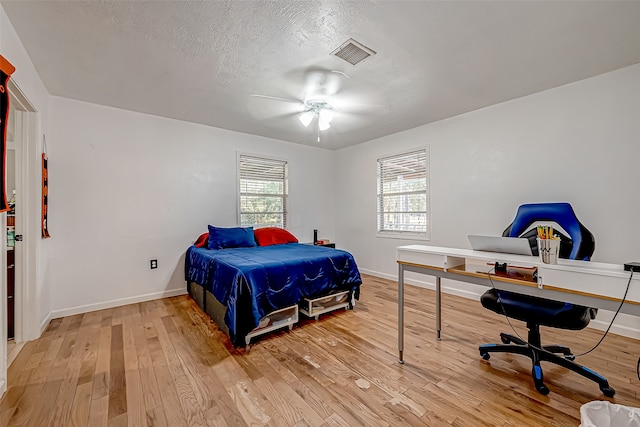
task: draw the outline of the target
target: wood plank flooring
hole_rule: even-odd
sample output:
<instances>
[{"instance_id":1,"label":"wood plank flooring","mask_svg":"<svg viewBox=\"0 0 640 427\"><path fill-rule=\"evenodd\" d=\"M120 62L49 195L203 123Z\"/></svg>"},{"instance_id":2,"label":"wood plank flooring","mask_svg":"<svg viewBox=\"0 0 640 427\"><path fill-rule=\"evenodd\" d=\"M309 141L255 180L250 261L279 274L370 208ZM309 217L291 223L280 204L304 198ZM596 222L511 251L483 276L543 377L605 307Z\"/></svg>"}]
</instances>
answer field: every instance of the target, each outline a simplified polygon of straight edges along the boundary
<instances>
[{"instance_id":1,"label":"wood plank flooring","mask_svg":"<svg viewBox=\"0 0 640 427\"><path fill-rule=\"evenodd\" d=\"M532 384L529 358L501 353L484 362L477 353L479 344L499 341L499 332L510 330L504 318L482 308L478 302L449 295L443 295L443 340L435 341L434 292L411 286L406 287L405 365L397 363L397 283L365 275L360 299L355 310L322 315L319 321L305 320L290 331L276 332L256 341L249 351L233 348L229 340L187 296L152 301L53 320L40 339L26 343L8 371L8 390L0 402L0 426L315 426L577 426L580 422L579 407L586 402L604 399L630 406L640 406L640 382L636 376L636 364L640 351L639 341L610 334L596 351L578 360L608 378L617 393L615 399L604 398L596 384L557 366L543 363L545 380L552 392L546 397L537 393ZM543 328L543 343L566 343L577 353L587 350L602 336L600 330L558 331ZM514 322L520 335L526 336L524 325Z\"/></svg>"}]
</instances>

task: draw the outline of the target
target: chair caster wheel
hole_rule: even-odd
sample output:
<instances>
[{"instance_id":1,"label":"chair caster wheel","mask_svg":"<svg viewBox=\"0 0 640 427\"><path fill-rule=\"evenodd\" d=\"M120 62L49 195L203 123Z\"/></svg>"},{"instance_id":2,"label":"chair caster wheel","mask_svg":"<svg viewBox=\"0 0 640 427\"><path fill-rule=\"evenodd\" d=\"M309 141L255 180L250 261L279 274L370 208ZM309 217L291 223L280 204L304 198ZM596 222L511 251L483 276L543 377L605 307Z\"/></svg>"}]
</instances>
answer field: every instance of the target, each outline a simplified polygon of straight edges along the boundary
<instances>
[{"instance_id":1,"label":"chair caster wheel","mask_svg":"<svg viewBox=\"0 0 640 427\"><path fill-rule=\"evenodd\" d=\"M501 340L503 344L510 344L511 342L511 341L508 337L501 335Z\"/></svg>"},{"instance_id":2,"label":"chair caster wheel","mask_svg":"<svg viewBox=\"0 0 640 427\"><path fill-rule=\"evenodd\" d=\"M480 353L481 357L485 360L489 360L490 358L490 354L486 352L484 353Z\"/></svg>"},{"instance_id":3,"label":"chair caster wheel","mask_svg":"<svg viewBox=\"0 0 640 427\"><path fill-rule=\"evenodd\" d=\"M544 385L539 385L541 386L536 386L537 391L541 394L544 395L548 395L550 391L549 388Z\"/></svg>"},{"instance_id":4,"label":"chair caster wheel","mask_svg":"<svg viewBox=\"0 0 640 427\"><path fill-rule=\"evenodd\" d=\"M610 398L614 397L615 393L615 390L611 387L601 387L600 389L605 396Z\"/></svg>"}]
</instances>

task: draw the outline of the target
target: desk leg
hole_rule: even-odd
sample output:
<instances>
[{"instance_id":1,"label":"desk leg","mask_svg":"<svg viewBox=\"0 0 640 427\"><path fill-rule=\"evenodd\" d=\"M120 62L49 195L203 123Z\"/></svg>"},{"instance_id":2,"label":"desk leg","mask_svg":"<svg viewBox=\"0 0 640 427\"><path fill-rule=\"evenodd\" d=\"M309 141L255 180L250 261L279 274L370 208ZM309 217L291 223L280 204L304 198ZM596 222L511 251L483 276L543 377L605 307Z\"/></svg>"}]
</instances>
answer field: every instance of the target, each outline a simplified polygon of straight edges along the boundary
<instances>
[{"instance_id":1,"label":"desk leg","mask_svg":"<svg viewBox=\"0 0 640 427\"><path fill-rule=\"evenodd\" d=\"M403 264L398 264L398 341L399 359L399 363L404 364L403 356L404 334L404 268Z\"/></svg>"},{"instance_id":2,"label":"desk leg","mask_svg":"<svg viewBox=\"0 0 640 427\"><path fill-rule=\"evenodd\" d=\"M436 276L436 321L437 341L441 340L441 278Z\"/></svg>"}]
</instances>

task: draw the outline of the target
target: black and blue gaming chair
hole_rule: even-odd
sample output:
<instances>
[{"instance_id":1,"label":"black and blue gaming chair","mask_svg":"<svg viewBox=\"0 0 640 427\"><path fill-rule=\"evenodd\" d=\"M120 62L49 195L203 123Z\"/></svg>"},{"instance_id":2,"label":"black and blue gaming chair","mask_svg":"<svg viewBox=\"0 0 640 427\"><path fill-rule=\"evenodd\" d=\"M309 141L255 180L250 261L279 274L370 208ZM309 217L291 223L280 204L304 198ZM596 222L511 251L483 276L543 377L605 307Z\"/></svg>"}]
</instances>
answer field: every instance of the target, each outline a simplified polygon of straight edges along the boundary
<instances>
[{"instance_id":1,"label":"black and blue gaming chair","mask_svg":"<svg viewBox=\"0 0 640 427\"><path fill-rule=\"evenodd\" d=\"M525 355L532 359L532 375L536 389L543 395L549 394L549 389L543 384L543 373L539 362L545 361L557 364L573 371L597 383L605 396L613 397L616 391L609 386L607 379L589 369L574 362L575 357L569 348L559 345L541 346L539 326L545 326L573 330L584 329L597 313L598 309L499 290L491 288L481 296L481 302L484 307L499 314L526 322L528 330L528 342L510 334L500 333L502 344L486 344L479 347L480 355L487 361L490 357L490 353L504 352ZM526 204L519 207L515 219L503 233L504 237L525 237L529 239L533 254L537 255L537 224L555 223L554 231L561 239L559 256L563 258L585 260L589 260L595 249L595 242L593 236L578 220L569 203L545 203L543 204Z\"/></svg>"}]
</instances>

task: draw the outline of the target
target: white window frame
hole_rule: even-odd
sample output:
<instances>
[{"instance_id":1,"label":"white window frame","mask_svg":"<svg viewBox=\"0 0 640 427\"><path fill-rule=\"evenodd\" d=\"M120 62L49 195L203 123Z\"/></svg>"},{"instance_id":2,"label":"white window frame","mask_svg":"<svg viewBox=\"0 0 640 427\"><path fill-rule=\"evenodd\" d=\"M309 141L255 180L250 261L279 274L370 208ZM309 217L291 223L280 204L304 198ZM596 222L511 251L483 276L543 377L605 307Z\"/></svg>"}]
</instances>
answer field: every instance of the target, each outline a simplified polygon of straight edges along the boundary
<instances>
[{"instance_id":1,"label":"white window frame","mask_svg":"<svg viewBox=\"0 0 640 427\"><path fill-rule=\"evenodd\" d=\"M246 214L250 212L242 212L242 199L244 195L251 194L242 192L241 181L244 172L241 169L241 161L244 158L251 158L258 161L269 162L273 162L274 165L281 164L283 168L283 194L269 194L270 197L281 197L283 210L282 212L274 212L282 215L282 228L287 228L288 204L288 162L286 159L276 158L259 154L241 152L237 152L237 220L239 226L252 226L255 228L260 228L253 224L243 224L242 219L243 214Z\"/></svg>"},{"instance_id":2,"label":"white window frame","mask_svg":"<svg viewBox=\"0 0 640 427\"><path fill-rule=\"evenodd\" d=\"M386 238L427 241L431 239L431 233L432 225L431 220L430 197L430 145L417 148L409 149L379 157L376 162L376 237ZM426 181L426 230L422 232L394 230L387 230L381 229L380 216L383 206L381 190L382 186L380 172L381 162L403 156L420 153L424 152L426 165L425 177Z\"/></svg>"}]
</instances>

